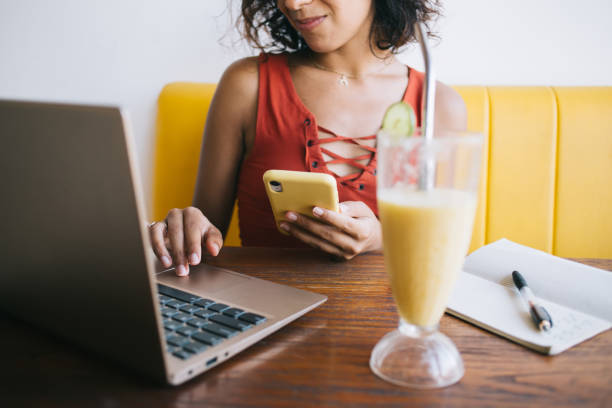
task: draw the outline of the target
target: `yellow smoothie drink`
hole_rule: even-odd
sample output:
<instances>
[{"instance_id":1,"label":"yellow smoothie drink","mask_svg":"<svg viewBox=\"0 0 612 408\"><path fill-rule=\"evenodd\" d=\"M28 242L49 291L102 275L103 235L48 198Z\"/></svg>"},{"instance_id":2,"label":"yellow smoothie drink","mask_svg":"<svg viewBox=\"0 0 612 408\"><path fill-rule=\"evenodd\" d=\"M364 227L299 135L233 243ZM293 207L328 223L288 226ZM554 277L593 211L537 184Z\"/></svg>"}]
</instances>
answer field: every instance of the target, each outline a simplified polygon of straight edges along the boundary
<instances>
[{"instance_id":1,"label":"yellow smoothie drink","mask_svg":"<svg viewBox=\"0 0 612 408\"><path fill-rule=\"evenodd\" d=\"M395 187L378 191L378 205L383 234L385 264L390 277L393 292L401 317L408 323L421 326L429 326L437 324L442 315L469 246L475 212L476 200L474 195L467 192L447 189L434 189L427 191L421 191L405 187Z\"/></svg>"}]
</instances>

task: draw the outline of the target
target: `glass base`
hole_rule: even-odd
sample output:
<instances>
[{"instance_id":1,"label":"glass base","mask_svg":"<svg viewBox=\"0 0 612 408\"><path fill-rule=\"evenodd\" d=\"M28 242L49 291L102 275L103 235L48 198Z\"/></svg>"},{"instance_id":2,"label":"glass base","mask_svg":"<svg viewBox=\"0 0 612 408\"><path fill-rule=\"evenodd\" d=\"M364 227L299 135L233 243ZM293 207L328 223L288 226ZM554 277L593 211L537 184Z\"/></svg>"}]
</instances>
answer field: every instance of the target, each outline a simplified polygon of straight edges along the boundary
<instances>
[{"instance_id":1,"label":"glass base","mask_svg":"<svg viewBox=\"0 0 612 408\"><path fill-rule=\"evenodd\" d=\"M400 319L399 328L385 335L376 345L372 351L370 359L370 367L375 374L381 378L397 385L416 388L438 388L448 386L460 380L464 374L463 362L457 349L450 339L439 331L437 327L422 327L411 325Z\"/></svg>"}]
</instances>

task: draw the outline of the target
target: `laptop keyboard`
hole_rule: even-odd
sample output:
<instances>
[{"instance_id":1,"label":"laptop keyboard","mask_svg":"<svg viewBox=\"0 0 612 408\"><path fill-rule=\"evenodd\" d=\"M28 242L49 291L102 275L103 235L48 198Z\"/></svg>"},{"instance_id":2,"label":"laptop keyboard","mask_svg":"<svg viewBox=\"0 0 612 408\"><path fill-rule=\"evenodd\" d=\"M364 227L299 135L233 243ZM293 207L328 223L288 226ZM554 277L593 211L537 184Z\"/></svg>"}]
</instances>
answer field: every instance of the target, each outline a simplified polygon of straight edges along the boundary
<instances>
[{"instance_id":1,"label":"laptop keyboard","mask_svg":"<svg viewBox=\"0 0 612 408\"><path fill-rule=\"evenodd\" d=\"M209 299L205 299L181 290L158 284L158 290L159 302L163 319L167 351L178 358L187 359L236 335L266 321L265 317Z\"/></svg>"}]
</instances>

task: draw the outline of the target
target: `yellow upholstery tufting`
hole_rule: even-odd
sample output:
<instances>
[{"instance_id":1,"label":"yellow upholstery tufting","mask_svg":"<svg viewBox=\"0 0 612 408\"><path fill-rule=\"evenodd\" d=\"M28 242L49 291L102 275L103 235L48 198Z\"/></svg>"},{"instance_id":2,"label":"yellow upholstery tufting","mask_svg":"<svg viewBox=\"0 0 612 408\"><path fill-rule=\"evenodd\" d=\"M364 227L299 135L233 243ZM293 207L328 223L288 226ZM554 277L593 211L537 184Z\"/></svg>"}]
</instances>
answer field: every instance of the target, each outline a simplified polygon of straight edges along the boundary
<instances>
[{"instance_id":1,"label":"yellow upholstery tufting","mask_svg":"<svg viewBox=\"0 0 612 408\"><path fill-rule=\"evenodd\" d=\"M457 90L465 100L468 110L468 129L485 133L487 142L483 154L482 185L473 236L471 250L502 237L561 256L612 258L612 187L609 181L612 177L612 87L505 87L457 86ZM214 84L177 82L166 85L159 96L153 193L153 219L163 219L169 209L191 205L203 130L207 112L215 88ZM240 245L237 222L237 212L235 207L225 244L231 246Z\"/></svg>"},{"instance_id":2,"label":"yellow upholstery tufting","mask_svg":"<svg viewBox=\"0 0 612 408\"><path fill-rule=\"evenodd\" d=\"M567 256L612 258L612 87L591 88L554 88L557 98L560 119L559 126L558 159L557 170L553 242L553 252Z\"/></svg>"}]
</instances>

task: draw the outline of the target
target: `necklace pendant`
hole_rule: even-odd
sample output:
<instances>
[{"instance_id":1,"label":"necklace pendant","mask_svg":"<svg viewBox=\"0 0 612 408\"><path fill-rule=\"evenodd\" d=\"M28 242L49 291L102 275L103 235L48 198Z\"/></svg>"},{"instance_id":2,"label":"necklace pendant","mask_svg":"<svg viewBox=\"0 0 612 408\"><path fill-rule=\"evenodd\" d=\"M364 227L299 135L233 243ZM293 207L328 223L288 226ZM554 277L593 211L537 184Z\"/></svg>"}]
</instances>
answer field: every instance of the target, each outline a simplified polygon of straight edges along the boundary
<instances>
[{"instance_id":1,"label":"necklace pendant","mask_svg":"<svg viewBox=\"0 0 612 408\"><path fill-rule=\"evenodd\" d=\"M348 80L345 74L340 74L340 78L338 79L338 83L343 86L347 87L348 85Z\"/></svg>"}]
</instances>

